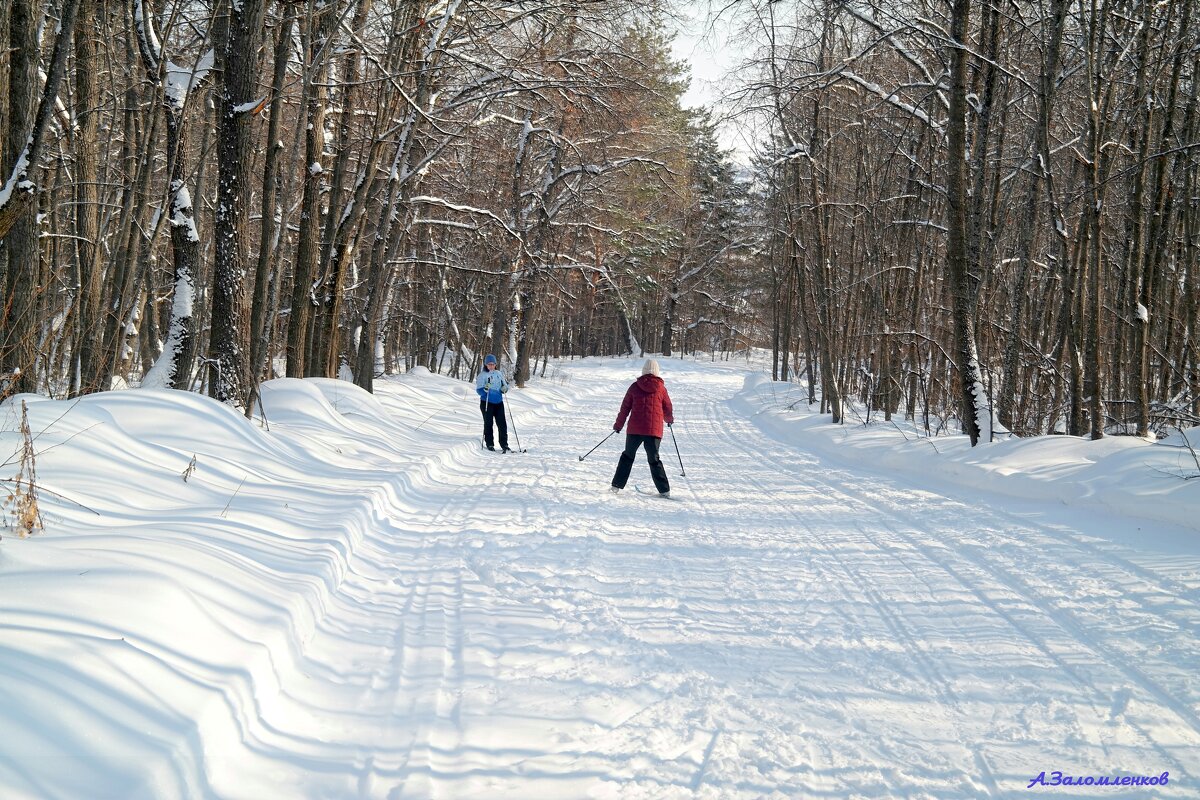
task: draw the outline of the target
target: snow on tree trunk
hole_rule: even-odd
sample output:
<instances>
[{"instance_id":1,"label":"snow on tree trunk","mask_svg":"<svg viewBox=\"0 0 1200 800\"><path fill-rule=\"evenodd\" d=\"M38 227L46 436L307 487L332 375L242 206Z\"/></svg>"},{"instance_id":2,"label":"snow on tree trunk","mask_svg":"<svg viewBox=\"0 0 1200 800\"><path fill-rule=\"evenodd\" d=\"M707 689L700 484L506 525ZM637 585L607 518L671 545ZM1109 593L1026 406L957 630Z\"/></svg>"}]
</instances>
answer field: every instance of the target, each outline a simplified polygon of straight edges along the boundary
<instances>
[{"instance_id":1,"label":"snow on tree trunk","mask_svg":"<svg viewBox=\"0 0 1200 800\"><path fill-rule=\"evenodd\" d=\"M171 316L168 333L162 352L151 369L146 374L141 384L142 388L185 388L190 375L182 375L179 369L180 355L187 345L191 335L191 321L193 314L195 287L194 275L184 274L177 276L174 288Z\"/></svg>"},{"instance_id":2,"label":"snow on tree trunk","mask_svg":"<svg viewBox=\"0 0 1200 800\"><path fill-rule=\"evenodd\" d=\"M629 352L632 355L639 355L643 353L643 349L635 335L628 318L623 316L623 320L627 331Z\"/></svg>"}]
</instances>

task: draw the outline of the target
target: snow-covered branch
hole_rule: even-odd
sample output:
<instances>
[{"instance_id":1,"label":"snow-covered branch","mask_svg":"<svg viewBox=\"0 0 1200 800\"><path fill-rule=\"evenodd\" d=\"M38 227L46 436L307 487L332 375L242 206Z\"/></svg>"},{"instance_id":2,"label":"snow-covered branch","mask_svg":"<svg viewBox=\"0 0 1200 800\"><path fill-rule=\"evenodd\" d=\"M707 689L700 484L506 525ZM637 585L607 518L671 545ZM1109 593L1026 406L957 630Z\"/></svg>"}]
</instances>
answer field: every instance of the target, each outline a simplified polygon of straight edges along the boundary
<instances>
[{"instance_id":1,"label":"snow-covered branch","mask_svg":"<svg viewBox=\"0 0 1200 800\"><path fill-rule=\"evenodd\" d=\"M519 240L521 236L494 213L488 209L453 203L443 198L424 195L410 197L410 203L422 203L440 206L455 211L483 216L498 224L511 236Z\"/></svg>"}]
</instances>

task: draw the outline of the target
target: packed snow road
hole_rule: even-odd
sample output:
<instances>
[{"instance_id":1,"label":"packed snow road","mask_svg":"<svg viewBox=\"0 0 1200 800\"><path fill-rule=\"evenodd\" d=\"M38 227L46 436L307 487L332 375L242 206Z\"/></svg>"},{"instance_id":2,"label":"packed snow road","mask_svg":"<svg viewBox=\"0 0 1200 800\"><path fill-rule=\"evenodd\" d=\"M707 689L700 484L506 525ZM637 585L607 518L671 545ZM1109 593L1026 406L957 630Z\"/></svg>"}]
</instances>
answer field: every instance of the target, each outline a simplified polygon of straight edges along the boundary
<instances>
[{"instance_id":1,"label":"packed snow road","mask_svg":"<svg viewBox=\"0 0 1200 800\"><path fill-rule=\"evenodd\" d=\"M892 475L839 466L760 426L743 366L663 359L685 478L669 434L662 447L673 500L633 492L653 484L640 453L627 492L608 492L623 437L615 436L581 462L579 457L606 436L641 361L592 359L555 365L549 377L509 396L513 439L529 451L503 455L479 448L479 417L471 386L425 373L382 382L376 400L331 383L274 382L264 392L273 438L232 458L250 474L202 460L196 479L220 472L220 486L173 511L179 476L141 512L119 505L122 530L43 541L52 554L10 556L12 600L0 599L0 673L0 751L0 797L439 798L855 798L1198 797L1200 788L1200 570L1097 536L1090 517L1061 508L967 495L916 474ZM60 586L89 563L79 552L118 563L67 609ZM198 410L242 438L241 421L195 399ZM186 463L191 441L136 458L167 463L170 448ZM63 525L96 526L95 517L63 507ZM312 416L317 400L329 401L331 422ZM152 493L153 479L127 481ZM71 760L76 779L55 771Z\"/></svg>"}]
</instances>

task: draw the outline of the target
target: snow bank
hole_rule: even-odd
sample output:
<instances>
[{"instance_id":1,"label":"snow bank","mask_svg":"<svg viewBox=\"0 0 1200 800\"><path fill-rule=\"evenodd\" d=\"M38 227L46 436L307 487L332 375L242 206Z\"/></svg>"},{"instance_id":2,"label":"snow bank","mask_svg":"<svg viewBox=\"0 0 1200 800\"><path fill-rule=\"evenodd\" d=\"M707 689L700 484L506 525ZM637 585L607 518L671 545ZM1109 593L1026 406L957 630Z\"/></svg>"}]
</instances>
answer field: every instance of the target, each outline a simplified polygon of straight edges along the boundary
<instances>
[{"instance_id":1,"label":"snow bank","mask_svg":"<svg viewBox=\"0 0 1200 800\"><path fill-rule=\"evenodd\" d=\"M383 403L350 383L283 379L265 383L257 420L203 396L164 389L100 393L69 402L22 396L0 407L4 453L19 453L20 399L28 401L46 533L24 541L7 534L0 546L0 628L0 787L5 798L308 797L321 778L291 787L252 769L210 769L215 747L276 753L301 768L306 746L291 739L299 731L320 741L319 714L287 700L326 668L324 655L304 648L331 608L347 602L339 594L348 572L367 569L359 555L365 535L390 517L403 517L411 487L440 482L451 452L473 446L462 434L448 440L435 418L422 432L412 423L421 409L470 405L470 386L426 377L412 390L421 404ZM328 701L355 707L351 696ZM3 477L17 470L11 456Z\"/></svg>"},{"instance_id":2,"label":"snow bank","mask_svg":"<svg viewBox=\"0 0 1200 800\"><path fill-rule=\"evenodd\" d=\"M929 438L901 418L885 424L881 415L869 425L858 424L834 425L799 396L796 385L772 381L764 375L749 375L733 403L750 415L767 434L848 464L906 475L920 474L923 484L929 479L943 480L961 489L999 493L1025 499L1051 501L1200 530L1200 470L1179 434L1154 444L1134 437L1107 437L1098 441L1068 436L1013 438L972 447L965 436ZM1188 431L1188 441L1200 448L1200 428Z\"/></svg>"}]
</instances>

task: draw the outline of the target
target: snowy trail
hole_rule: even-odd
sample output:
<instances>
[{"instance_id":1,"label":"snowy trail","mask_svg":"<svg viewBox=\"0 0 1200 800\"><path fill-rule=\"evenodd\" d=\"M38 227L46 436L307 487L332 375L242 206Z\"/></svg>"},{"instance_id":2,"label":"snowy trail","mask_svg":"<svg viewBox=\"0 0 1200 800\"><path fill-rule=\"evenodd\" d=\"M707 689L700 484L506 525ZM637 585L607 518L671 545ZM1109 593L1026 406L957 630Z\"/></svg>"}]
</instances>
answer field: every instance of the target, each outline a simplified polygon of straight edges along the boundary
<instances>
[{"instance_id":1,"label":"snowy trail","mask_svg":"<svg viewBox=\"0 0 1200 800\"><path fill-rule=\"evenodd\" d=\"M362 796L497 797L1017 797L1042 770L1078 775L1194 773L1200 737L1194 679L1199 619L1195 591L1083 539L1086 532L1049 528L1005 511L973 511L953 498L837 468L765 435L730 400L742 387L742 373L674 363L668 375L688 477L681 478L669 435L662 449L677 501L605 491L619 450L618 436L580 464L577 459L607 432L631 370L598 362L565 369L588 388L577 404L540 419L522 415L519 392L511 400L527 455L469 454L458 467L468 479L446 483L404 523L439 542L412 553L436 591L424 590L419 639L400 659L422 665L401 689L427 697L398 710L387 728L406 733L368 761ZM630 482L650 486L643 458ZM1083 575L1069 565L1093 564Z\"/></svg>"},{"instance_id":2,"label":"snowy trail","mask_svg":"<svg viewBox=\"0 0 1200 800\"><path fill-rule=\"evenodd\" d=\"M133 421L178 399L141 393L95 399L95 418L128 427L131 439L104 456L156 467L135 475L145 508L126 507L106 485L81 498L103 517L64 504L58 529L80 531L0 556L8 575L0 603L0 742L0 796L18 798L446 798L1020 798L1048 795L1182 798L1200 796L1200 572L1195 558L1173 559L1096 534L1112 522L1037 503L973 497L923 476L878 473L819 458L761 423L740 367L664 360L686 478L669 435L661 448L675 500L632 492L653 485L641 454L626 492L607 491L623 438L615 436L581 463L578 458L606 435L638 361L590 359L557 365L555 378L509 396L524 455L483 452L471 387L434 376L381 382L374 399L333 382L267 384L274 432L265 437L210 401L188 398L230 459L205 456L192 483L177 479L196 443L147 444ZM1171 776L1166 787L1028 787L1056 770L1071 776ZM92 418L79 411L71 444L82 447ZM76 760L70 778L56 768L64 754Z\"/></svg>"}]
</instances>

